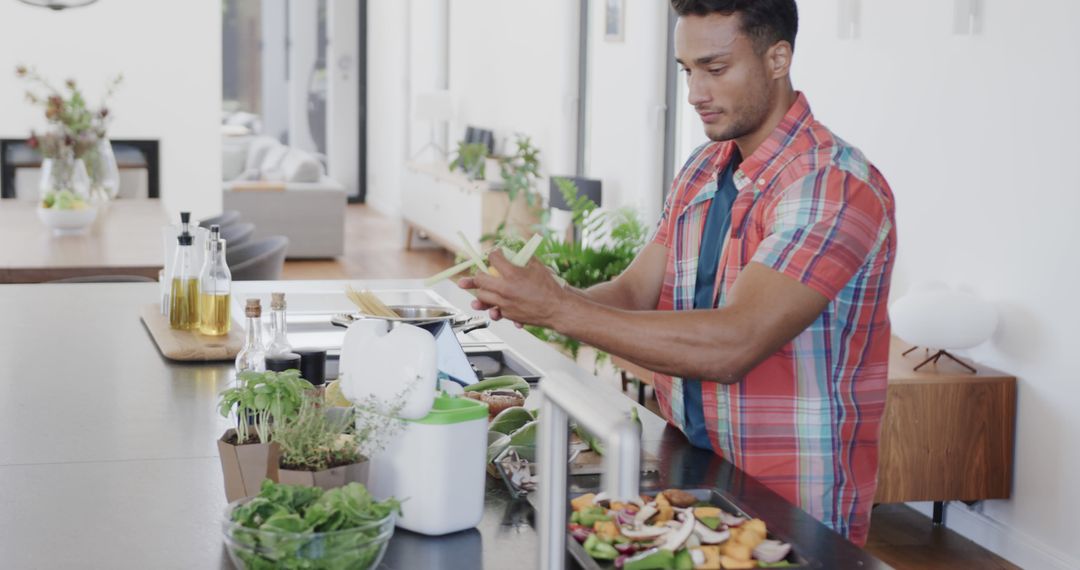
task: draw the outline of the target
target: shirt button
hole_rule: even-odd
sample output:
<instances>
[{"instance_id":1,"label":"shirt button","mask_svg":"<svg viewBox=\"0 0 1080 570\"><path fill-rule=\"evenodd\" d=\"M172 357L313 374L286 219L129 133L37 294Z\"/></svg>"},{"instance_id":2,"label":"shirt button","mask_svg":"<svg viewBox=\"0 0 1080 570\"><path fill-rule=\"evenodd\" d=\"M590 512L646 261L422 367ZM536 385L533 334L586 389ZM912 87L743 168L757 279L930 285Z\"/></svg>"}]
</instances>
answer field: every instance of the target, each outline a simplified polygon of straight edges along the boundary
<instances>
[{"instance_id":1,"label":"shirt button","mask_svg":"<svg viewBox=\"0 0 1080 570\"><path fill-rule=\"evenodd\" d=\"M760 186L765 186L766 184L766 180L763 178L762 178L758 180L757 183Z\"/></svg>"}]
</instances>

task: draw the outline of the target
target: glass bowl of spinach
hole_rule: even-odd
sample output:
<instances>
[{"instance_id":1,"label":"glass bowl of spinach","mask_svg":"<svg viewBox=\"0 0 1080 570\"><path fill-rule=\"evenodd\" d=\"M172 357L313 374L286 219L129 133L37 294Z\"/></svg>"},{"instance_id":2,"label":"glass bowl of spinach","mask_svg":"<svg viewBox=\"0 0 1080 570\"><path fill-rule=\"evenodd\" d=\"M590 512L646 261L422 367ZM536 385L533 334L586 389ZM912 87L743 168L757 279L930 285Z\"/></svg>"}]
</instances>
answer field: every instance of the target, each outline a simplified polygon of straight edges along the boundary
<instances>
[{"instance_id":1,"label":"glass bowl of spinach","mask_svg":"<svg viewBox=\"0 0 1080 570\"><path fill-rule=\"evenodd\" d=\"M240 569L364 569L377 567L393 534L400 503L393 498L377 502L362 484L354 483L326 491L317 487L278 484L265 480L259 495L231 503L226 509L223 524L224 540L232 562Z\"/></svg>"}]
</instances>

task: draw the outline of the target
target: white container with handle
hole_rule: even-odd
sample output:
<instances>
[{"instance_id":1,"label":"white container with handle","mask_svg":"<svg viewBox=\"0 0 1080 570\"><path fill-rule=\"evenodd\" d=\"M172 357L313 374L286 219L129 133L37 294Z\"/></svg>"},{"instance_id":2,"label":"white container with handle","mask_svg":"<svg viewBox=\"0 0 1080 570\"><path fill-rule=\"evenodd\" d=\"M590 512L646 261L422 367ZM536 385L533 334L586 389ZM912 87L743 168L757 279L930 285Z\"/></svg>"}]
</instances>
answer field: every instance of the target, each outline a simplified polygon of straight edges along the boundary
<instances>
[{"instance_id":1,"label":"white container with handle","mask_svg":"<svg viewBox=\"0 0 1080 570\"><path fill-rule=\"evenodd\" d=\"M396 526L427 535L440 535L475 527L483 516L485 492L488 408L484 402L446 395L436 390L437 371L436 340L427 330L402 323L391 328L386 321L366 319L348 326L341 352L342 392L351 402L360 403L374 397L383 404L380 408L387 411L390 403L403 395L405 400L397 416L406 424L384 449L370 458L368 486L374 497L381 500L393 496L402 502L402 516L397 518Z\"/></svg>"},{"instance_id":2,"label":"white container with handle","mask_svg":"<svg viewBox=\"0 0 1080 570\"><path fill-rule=\"evenodd\" d=\"M372 494L378 498L393 496L402 501L402 514L397 520L397 526L426 535L440 535L475 527L480 522L484 510L488 405L476 400L443 395L436 397L428 415L418 420L407 420L405 427L384 450L370 460L369 485Z\"/></svg>"}]
</instances>

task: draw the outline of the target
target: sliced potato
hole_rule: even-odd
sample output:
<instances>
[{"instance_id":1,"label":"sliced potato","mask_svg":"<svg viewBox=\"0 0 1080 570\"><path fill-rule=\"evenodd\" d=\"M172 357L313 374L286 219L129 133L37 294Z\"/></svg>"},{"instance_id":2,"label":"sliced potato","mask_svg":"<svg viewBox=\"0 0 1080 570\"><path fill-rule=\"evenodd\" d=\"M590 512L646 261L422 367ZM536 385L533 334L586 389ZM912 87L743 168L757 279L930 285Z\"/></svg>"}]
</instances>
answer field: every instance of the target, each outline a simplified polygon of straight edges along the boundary
<instances>
[{"instance_id":1,"label":"sliced potato","mask_svg":"<svg viewBox=\"0 0 1080 570\"><path fill-rule=\"evenodd\" d=\"M571 505L574 511L580 511L594 505L595 495L594 493L588 493L571 500Z\"/></svg>"},{"instance_id":2,"label":"sliced potato","mask_svg":"<svg viewBox=\"0 0 1080 570\"><path fill-rule=\"evenodd\" d=\"M725 556L735 560L751 560L752 556L752 549L744 544L738 543L733 544L729 541L726 545Z\"/></svg>"},{"instance_id":3,"label":"sliced potato","mask_svg":"<svg viewBox=\"0 0 1080 570\"><path fill-rule=\"evenodd\" d=\"M757 567L756 561L750 560L739 560L726 555L721 557L720 561L723 569L728 570L743 570L752 569Z\"/></svg>"},{"instance_id":4,"label":"sliced potato","mask_svg":"<svg viewBox=\"0 0 1080 570\"><path fill-rule=\"evenodd\" d=\"M692 550L701 551L705 558L703 563L694 565L694 570L722 570L720 548L716 546L702 546Z\"/></svg>"}]
</instances>

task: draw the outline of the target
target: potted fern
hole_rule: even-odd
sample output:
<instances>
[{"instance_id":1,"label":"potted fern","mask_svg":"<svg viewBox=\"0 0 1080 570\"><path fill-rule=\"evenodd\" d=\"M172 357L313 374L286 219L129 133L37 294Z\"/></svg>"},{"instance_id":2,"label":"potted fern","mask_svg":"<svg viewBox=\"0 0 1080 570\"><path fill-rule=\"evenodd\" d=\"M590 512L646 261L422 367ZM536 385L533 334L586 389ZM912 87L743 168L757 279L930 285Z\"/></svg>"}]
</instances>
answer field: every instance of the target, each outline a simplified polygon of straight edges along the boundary
<instances>
[{"instance_id":1,"label":"potted fern","mask_svg":"<svg viewBox=\"0 0 1080 570\"><path fill-rule=\"evenodd\" d=\"M314 391L310 383L301 378L295 369L283 372L241 372L237 377L235 386L222 392L220 398L219 411L223 417L235 416L237 428L228 429L217 442L224 476L226 495L230 502L259 493L263 479L267 479L273 424L285 422L299 413L305 393Z\"/></svg>"},{"instance_id":2,"label":"potted fern","mask_svg":"<svg viewBox=\"0 0 1080 570\"><path fill-rule=\"evenodd\" d=\"M405 400L393 404L389 414L379 413L379 408L373 399L348 408L326 408L322 396L310 393L305 394L298 413L275 425L269 458L270 470L269 477L276 482L317 487L329 490L352 482L367 483L368 457L382 449L403 425L396 415Z\"/></svg>"}]
</instances>

